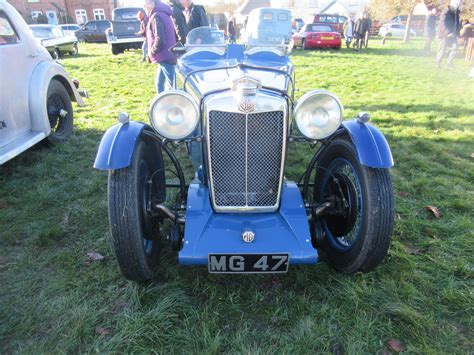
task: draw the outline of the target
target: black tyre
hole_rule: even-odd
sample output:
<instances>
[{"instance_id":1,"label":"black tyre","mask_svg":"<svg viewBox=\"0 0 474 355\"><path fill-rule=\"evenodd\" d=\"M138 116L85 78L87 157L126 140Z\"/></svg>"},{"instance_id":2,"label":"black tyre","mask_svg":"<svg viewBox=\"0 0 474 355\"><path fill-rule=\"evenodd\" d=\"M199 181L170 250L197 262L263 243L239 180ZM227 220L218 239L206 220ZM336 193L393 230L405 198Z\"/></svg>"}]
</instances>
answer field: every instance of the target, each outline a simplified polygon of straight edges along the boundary
<instances>
[{"instance_id":1,"label":"black tyre","mask_svg":"<svg viewBox=\"0 0 474 355\"><path fill-rule=\"evenodd\" d=\"M117 55L121 53L122 53L122 51L120 47L120 46L113 44L111 45L112 53L113 55Z\"/></svg>"},{"instance_id":2,"label":"black tyre","mask_svg":"<svg viewBox=\"0 0 474 355\"><path fill-rule=\"evenodd\" d=\"M52 58L55 60L59 60L59 59L61 55L60 50L57 48L56 47L52 54Z\"/></svg>"},{"instance_id":3,"label":"black tyre","mask_svg":"<svg viewBox=\"0 0 474 355\"><path fill-rule=\"evenodd\" d=\"M325 236L322 245L329 262L336 270L348 274L371 271L382 262L387 254L393 227L394 213L394 200L391 179L388 169L375 169L361 165L358 161L355 148L349 137L335 139L322 154L318 162L316 171L314 195L315 201L320 202L328 201L335 197L339 202L339 209L330 211L319 219L319 224Z\"/></svg>"},{"instance_id":4,"label":"black tyre","mask_svg":"<svg viewBox=\"0 0 474 355\"><path fill-rule=\"evenodd\" d=\"M73 44L73 50L70 52L69 53L70 55L75 56L79 53L78 46L77 42Z\"/></svg>"},{"instance_id":5,"label":"black tyre","mask_svg":"<svg viewBox=\"0 0 474 355\"><path fill-rule=\"evenodd\" d=\"M127 279L139 282L146 281L152 278L157 261L159 242L159 221L151 215L150 208L158 186L152 182L163 171L162 166L161 153L156 151L142 140L138 141L132 157L132 164L128 167L110 172L108 180L108 199L109 221L113 246L121 271Z\"/></svg>"},{"instance_id":6,"label":"black tyre","mask_svg":"<svg viewBox=\"0 0 474 355\"><path fill-rule=\"evenodd\" d=\"M48 88L46 105L48 117L51 129L51 133L46 139L48 143L55 144L64 140L72 134L73 130L73 110L70 96L63 84L60 81L52 79Z\"/></svg>"}]
</instances>

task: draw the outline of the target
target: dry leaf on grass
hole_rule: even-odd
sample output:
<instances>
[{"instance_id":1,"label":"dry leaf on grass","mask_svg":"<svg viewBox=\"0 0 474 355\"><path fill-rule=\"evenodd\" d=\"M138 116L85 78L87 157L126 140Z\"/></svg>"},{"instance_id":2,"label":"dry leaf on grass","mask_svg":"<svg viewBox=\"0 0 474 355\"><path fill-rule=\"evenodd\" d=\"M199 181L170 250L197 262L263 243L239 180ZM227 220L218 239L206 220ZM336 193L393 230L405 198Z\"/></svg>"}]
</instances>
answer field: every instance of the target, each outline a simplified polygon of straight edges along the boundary
<instances>
[{"instance_id":1,"label":"dry leaf on grass","mask_svg":"<svg viewBox=\"0 0 474 355\"><path fill-rule=\"evenodd\" d=\"M91 252L87 253L87 258L88 258L84 263L85 266L89 267L94 262L102 262L106 260L106 257L103 255L99 253L94 252Z\"/></svg>"},{"instance_id":2,"label":"dry leaf on grass","mask_svg":"<svg viewBox=\"0 0 474 355\"><path fill-rule=\"evenodd\" d=\"M1 200L0 201L0 209L6 209L12 207L12 206L5 201Z\"/></svg>"},{"instance_id":3,"label":"dry leaf on grass","mask_svg":"<svg viewBox=\"0 0 474 355\"><path fill-rule=\"evenodd\" d=\"M430 212L431 212L436 219L441 219L442 215L442 214L438 208L434 206L429 205L425 207L425 211L426 210Z\"/></svg>"},{"instance_id":4,"label":"dry leaf on grass","mask_svg":"<svg viewBox=\"0 0 474 355\"><path fill-rule=\"evenodd\" d=\"M390 349L395 352L399 353L404 351L405 349L405 348L401 341L397 339L390 339L387 343Z\"/></svg>"},{"instance_id":5,"label":"dry leaf on grass","mask_svg":"<svg viewBox=\"0 0 474 355\"><path fill-rule=\"evenodd\" d=\"M405 198L409 196L410 194L408 192L402 191L400 193L399 191L399 196L403 198Z\"/></svg>"},{"instance_id":6,"label":"dry leaf on grass","mask_svg":"<svg viewBox=\"0 0 474 355\"><path fill-rule=\"evenodd\" d=\"M407 246L406 249L409 254L414 255L418 255L422 254L425 250L424 250L420 248L411 246Z\"/></svg>"},{"instance_id":7,"label":"dry leaf on grass","mask_svg":"<svg viewBox=\"0 0 474 355\"><path fill-rule=\"evenodd\" d=\"M106 336L106 335L110 334L111 331L110 328L106 327L97 327L95 330L97 334L98 334L102 336Z\"/></svg>"},{"instance_id":8,"label":"dry leaf on grass","mask_svg":"<svg viewBox=\"0 0 474 355\"><path fill-rule=\"evenodd\" d=\"M474 158L474 153L471 153L471 158Z\"/></svg>"}]
</instances>

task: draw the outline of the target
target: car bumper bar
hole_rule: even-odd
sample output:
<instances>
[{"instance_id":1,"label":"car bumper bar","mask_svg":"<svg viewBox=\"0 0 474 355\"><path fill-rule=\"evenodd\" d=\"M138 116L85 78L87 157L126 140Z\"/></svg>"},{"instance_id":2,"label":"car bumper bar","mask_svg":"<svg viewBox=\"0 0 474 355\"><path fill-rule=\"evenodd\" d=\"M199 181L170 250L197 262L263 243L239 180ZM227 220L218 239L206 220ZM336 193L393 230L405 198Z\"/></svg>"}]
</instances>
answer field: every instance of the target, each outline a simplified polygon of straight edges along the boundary
<instances>
[{"instance_id":1,"label":"car bumper bar","mask_svg":"<svg viewBox=\"0 0 474 355\"><path fill-rule=\"evenodd\" d=\"M231 214L214 212L210 204L209 189L197 184L191 184L189 188L186 215L186 220L183 247L179 253L179 263L185 265L208 265L208 254L269 254L288 253L290 257L290 264L313 264L317 262L318 258L317 250L312 246L307 216L301 194L295 183L285 181L282 191L280 207L278 211L270 213L237 213ZM242 234L247 231L253 232L255 236L253 242L245 242Z\"/></svg>"}]
</instances>

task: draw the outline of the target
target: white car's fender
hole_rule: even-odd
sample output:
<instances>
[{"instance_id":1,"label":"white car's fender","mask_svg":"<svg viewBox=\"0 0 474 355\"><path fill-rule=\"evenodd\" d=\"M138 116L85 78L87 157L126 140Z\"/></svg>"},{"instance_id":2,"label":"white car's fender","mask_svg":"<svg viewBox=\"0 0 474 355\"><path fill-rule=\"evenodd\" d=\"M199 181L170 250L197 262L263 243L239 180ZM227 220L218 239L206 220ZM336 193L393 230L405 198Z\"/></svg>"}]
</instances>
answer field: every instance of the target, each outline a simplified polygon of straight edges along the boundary
<instances>
[{"instance_id":1,"label":"white car's fender","mask_svg":"<svg viewBox=\"0 0 474 355\"><path fill-rule=\"evenodd\" d=\"M61 82L67 90L72 101L76 101L79 107L85 106L85 104L71 79L65 69L57 63L52 61L44 61L36 66L32 74L29 87L29 101L30 115L32 123L32 129L36 131L42 131L49 135L51 130L48 118L46 103L47 101L47 93L51 80L55 79Z\"/></svg>"}]
</instances>

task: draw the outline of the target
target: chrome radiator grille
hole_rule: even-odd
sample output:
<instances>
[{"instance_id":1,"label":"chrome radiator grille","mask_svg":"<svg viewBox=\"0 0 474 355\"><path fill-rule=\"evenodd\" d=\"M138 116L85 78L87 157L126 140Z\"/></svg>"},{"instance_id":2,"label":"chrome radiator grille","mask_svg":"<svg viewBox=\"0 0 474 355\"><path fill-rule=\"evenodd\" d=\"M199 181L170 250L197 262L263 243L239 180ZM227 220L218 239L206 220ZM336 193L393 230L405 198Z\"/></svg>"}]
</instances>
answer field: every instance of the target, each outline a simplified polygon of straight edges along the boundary
<instances>
[{"instance_id":1,"label":"chrome radiator grille","mask_svg":"<svg viewBox=\"0 0 474 355\"><path fill-rule=\"evenodd\" d=\"M209 147L209 157L212 193L215 207L222 210L269 210L276 208L278 204L282 171L282 162L285 145L285 119L283 111L275 111L247 114L218 111L209 111L208 119Z\"/></svg>"}]
</instances>

